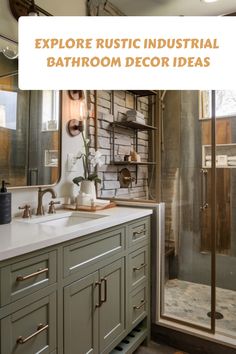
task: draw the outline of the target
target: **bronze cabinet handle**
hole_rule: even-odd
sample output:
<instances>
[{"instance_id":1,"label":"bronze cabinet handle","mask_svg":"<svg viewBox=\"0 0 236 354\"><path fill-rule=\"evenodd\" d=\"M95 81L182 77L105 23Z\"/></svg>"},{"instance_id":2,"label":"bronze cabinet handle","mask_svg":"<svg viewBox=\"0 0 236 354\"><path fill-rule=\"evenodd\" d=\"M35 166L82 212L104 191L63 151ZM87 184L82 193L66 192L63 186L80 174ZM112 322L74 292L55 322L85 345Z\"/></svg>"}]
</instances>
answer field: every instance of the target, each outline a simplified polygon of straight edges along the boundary
<instances>
[{"instance_id":1,"label":"bronze cabinet handle","mask_svg":"<svg viewBox=\"0 0 236 354\"><path fill-rule=\"evenodd\" d=\"M102 284L104 281L104 297L105 298L101 299L101 303L103 303L107 301L107 279L106 278L102 278L101 281Z\"/></svg>"},{"instance_id":2,"label":"bronze cabinet handle","mask_svg":"<svg viewBox=\"0 0 236 354\"><path fill-rule=\"evenodd\" d=\"M132 306L134 307L132 308L136 310L137 308L137 310L143 307L146 303L147 302L143 299L142 299L139 305L135 306L137 305Z\"/></svg>"},{"instance_id":3,"label":"bronze cabinet handle","mask_svg":"<svg viewBox=\"0 0 236 354\"><path fill-rule=\"evenodd\" d=\"M140 235L144 233L145 233L145 229L142 229L142 230L134 232L133 235L134 236Z\"/></svg>"},{"instance_id":4,"label":"bronze cabinet handle","mask_svg":"<svg viewBox=\"0 0 236 354\"><path fill-rule=\"evenodd\" d=\"M95 284L95 285L99 287L98 304L97 302L96 306L95 304L96 308L101 307L102 303L101 296L101 282L100 281L96 281Z\"/></svg>"},{"instance_id":5,"label":"bronze cabinet handle","mask_svg":"<svg viewBox=\"0 0 236 354\"><path fill-rule=\"evenodd\" d=\"M37 327L37 331L32 334L29 336L25 338L21 336L18 337L16 341L17 344L23 344L27 342L31 339L36 336L43 331L49 328L49 327L48 323L47 325L39 324Z\"/></svg>"},{"instance_id":6,"label":"bronze cabinet handle","mask_svg":"<svg viewBox=\"0 0 236 354\"><path fill-rule=\"evenodd\" d=\"M139 266L141 267L135 267L134 266L133 271L138 271L146 267L146 265L147 264L143 263Z\"/></svg>"},{"instance_id":7,"label":"bronze cabinet handle","mask_svg":"<svg viewBox=\"0 0 236 354\"><path fill-rule=\"evenodd\" d=\"M31 274L24 276L20 276L22 275L17 276L16 281L22 281L32 278L41 274L44 273L48 272L48 268L43 268L45 269L40 269L37 271Z\"/></svg>"}]
</instances>

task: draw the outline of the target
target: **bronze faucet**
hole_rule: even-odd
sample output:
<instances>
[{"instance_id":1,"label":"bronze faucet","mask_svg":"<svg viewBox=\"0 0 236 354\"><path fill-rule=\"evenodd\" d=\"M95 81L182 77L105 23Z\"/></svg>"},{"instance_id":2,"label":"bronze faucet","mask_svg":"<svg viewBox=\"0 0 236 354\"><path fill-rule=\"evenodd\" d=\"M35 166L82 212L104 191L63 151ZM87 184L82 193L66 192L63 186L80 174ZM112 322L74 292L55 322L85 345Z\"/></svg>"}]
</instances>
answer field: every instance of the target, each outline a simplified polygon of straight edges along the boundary
<instances>
[{"instance_id":1,"label":"bronze faucet","mask_svg":"<svg viewBox=\"0 0 236 354\"><path fill-rule=\"evenodd\" d=\"M38 192L38 205L36 215L44 215L44 208L42 203L43 195L47 193L47 192L51 193L53 199L57 198L56 197L56 194L54 190L51 188L47 188L43 190L41 189L43 188L39 187Z\"/></svg>"},{"instance_id":2,"label":"bronze faucet","mask_svg":"<svg viewBox=\"0 0 236 354\"><path fill-rule=\"evenodd\" d=\"M22 218L30 218L31 216L31 209L30 205L27 205L27 204L21 207L18 207L19 210L23 210Z\"/></svg>"}]
</instances>

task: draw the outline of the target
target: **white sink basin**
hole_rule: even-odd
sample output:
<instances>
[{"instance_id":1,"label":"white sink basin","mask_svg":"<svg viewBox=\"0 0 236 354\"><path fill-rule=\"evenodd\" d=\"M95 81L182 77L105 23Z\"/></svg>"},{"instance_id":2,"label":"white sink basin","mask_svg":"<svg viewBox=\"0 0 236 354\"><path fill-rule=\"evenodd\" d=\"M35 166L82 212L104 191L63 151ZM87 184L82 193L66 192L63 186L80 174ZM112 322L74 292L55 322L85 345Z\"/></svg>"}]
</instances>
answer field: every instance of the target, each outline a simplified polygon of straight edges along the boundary
<instances>
[{"instance_id":1,"label":"white sink basin","mask_svg":"<svg viewBox=\"0 0 236 354\"><path fill-rule=\"evenodd\" d=\"M43 226L62 227L68 227L78 225L82 223L89 222L98 219L106 217L106 215L102 215L88 212L69 212L61 211L54 214L39 216L33 216L32 218L28 219L17 219L17 221L26 223L31 224L39 224Z\"/></svg>"}]
</instances>

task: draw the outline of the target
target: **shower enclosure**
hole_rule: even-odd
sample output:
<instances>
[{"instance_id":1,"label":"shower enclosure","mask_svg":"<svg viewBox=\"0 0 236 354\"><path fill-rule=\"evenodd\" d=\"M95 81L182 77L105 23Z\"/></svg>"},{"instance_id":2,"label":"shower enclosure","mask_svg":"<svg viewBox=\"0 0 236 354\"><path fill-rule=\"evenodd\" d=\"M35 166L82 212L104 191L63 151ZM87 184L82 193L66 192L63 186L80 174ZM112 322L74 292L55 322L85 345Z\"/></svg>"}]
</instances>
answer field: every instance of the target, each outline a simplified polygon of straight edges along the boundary
<instances>
[{"instance_id":1,"label":"shower enclosure","mask_svg":"<svg viewBox=\"0 0 236 354\"><path fill-rule=\"evenodd\" d=\"M167 91L162 104L161 125L161 201L165 203L165 230L161 245L161 318L196 328L211 333L220 333L232 337L236 337L236 169L236 91Z\"/></svg>"}]
</instances>

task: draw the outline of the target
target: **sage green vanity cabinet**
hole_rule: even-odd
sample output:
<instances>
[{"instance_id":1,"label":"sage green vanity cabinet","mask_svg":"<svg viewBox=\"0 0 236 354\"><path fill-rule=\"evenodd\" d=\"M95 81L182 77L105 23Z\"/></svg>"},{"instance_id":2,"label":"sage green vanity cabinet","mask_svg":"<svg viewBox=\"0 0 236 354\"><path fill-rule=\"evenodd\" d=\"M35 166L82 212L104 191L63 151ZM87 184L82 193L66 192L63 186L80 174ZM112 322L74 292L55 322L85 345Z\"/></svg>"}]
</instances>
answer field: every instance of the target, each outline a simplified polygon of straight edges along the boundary
<instances>
[{"instance_id":1,"label":"sage green vanity cabinet","mask_svg":"<svg viewBox=\"0 0 236 354\"><path fill-rule=\"evenodd\" d=\"M150 299L149 301L150 293L150 258L149 254L150 246L150 222L149 218L143 218L127 224L128 232L127 234L128 238L128 273L127 277L128 281L128 290L129 294L128 297L128 327L133 328L146 318L150 318ZM150 324L147 320L147 329Z\"/></svg>"},{"instance_id":2,"label":"sage green vanity cabinet","mask_svg":"<svg viewBox=\"0 0 236 354\"><path fill-rule=\"evenodd\" d=\"M125 227L118 227L111 230L106 231L98 233L83 239L76 242L72 242L65 246L63 250L64 278L79 272L80 272L80 275L83 271L87 272L88 267L92 267L105 258L121 254L124 250L125 246Z\"/></svg>"},{"instance_id":3,"label":"sage green vanity cabinet","mask_svg":"<svg viewBox=\"0 0 236 354\"><path fill-rule=\"evenodd\" d=\"M10 314L1 320L1 353L4 354L29 354L38 353L47 354L52 353L56 348L56 294L54 293L30 304L29 305Z\"/></svg>"},{"instance_id":4,"label":"sage green vanity cabinet","mask_svg":"<svg viewBox=\"0 0 236 354\"><path fill-rule=\"evenodd\" d=\"M100 275L101 287L102 292L104 292L101 297L101 305L99 308L99 333L100 353L102 354L109 345L124 332L125 328L125 308L124 304L125 294L125 273L124 258L110 264L103 268L99 271Z\"/></svg>"},{"instance_id":5,"label":"sage green vanity cabinet","mask_svg":"<svg viewBox=\"0 0 236 354\"><path fill-rule=\"evenodd\" d=\"M150 230L150 223L149 218L142 218L139 220L131 223L127 225L128 231L128 245L130 249L132 248L136 248L140 247L148 242L149 242Z\"/></svg>"},{"instance_id":6,"label":"sage green vanity cabinet","mask_svg":"<svg viewBox=\"0 0 236 354\"><path fill-rule=\"evenodd\" d=\"M98 322L98 309L97 305L99 300L98 293L98 285L99 275L97 271L69 285L64 288L64 354L80 354L84 353L97 354L99 353L98 346L98 337L97 332L99 323Z\"/></svg>"},{"instance_id":7,"label":"sage green vanity cabinet","mask_svg":"<svg viewBox=\"0 0 236 354\"><path fill-rule=\"evenodd\" d=\"M129 279L129 283L130 281L129 287L130 291L134 290L136 287L145 282L147 282L148 278L148 273L149 269L148 265L149 259L149 255L148 248L149 247L145 246L131 253L128 257L130 274Z\"/></svg>"},{"instance_id":8,"label":"sage green vanity cabinet","mask_svg":"<svg viewBox=\"0 0 236 354\"><path fill-rule=\"evenodd\" d=\"M148 285L145 283L144 285L132 292L131 296L130 297L130 304L129 308L131 317L131 324L129 324L133 327L137 324L143 319L147 316L148 312L149 301L148 300Z\"/></svg>"},{"instance_id":9,"label":"sage green vanity cabinet","mask_svg":"<svg viewBox=\"0 0 236 354\"><path fill-rule=\"evenodd\" d=\"M100 354L117 338L124 332L125 326L124 320L125 316L124 299L125 295L124 280L124 259L120 259L89 275L79 280L64 288L64 332L65 354L79 354L90 353L94 354L98 353Z\"/></svg>"},{"instance_id":10,"label":"sage green vanity cabinet","mask_svg":"<svg viewBox=\"0 0 236 354\"><path fill-rule=\"evenodd\" d=\"M134 221L81 237L37 251L7 260L0 263L0 283L1 287L0 300L0 340L1 354L106 354L116 352L116 345L123 346L122 340L138 325L139 327L137 344L133 337L127 353L131 353L148 336L149 328L149 298L150 274L149 257L150 235L150 217L144 217Z\"/></svg>"},{"instance_id":11,"label":"sage green vanity cabinet","mask_svg":"<svg viewBox=\"0 0 236 354\"><path fill-rule=\"evenodd\" d=\"M1 268L1 279L0 283L1 289L1 306L8 304L24 297L50 285L56 282L56 251L51 251L32 257L20 260L17 262L13 262Z\"/></svg>"}]
</instances>

